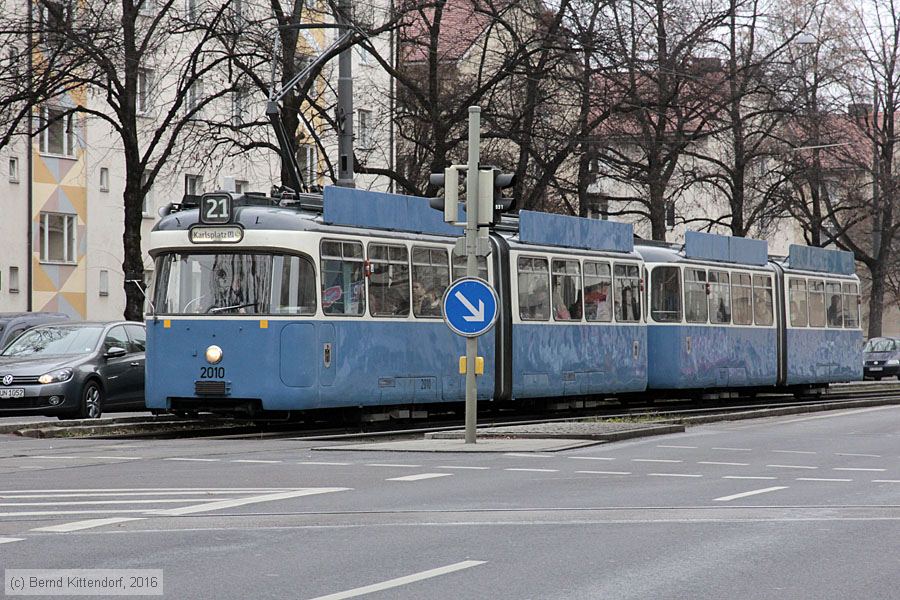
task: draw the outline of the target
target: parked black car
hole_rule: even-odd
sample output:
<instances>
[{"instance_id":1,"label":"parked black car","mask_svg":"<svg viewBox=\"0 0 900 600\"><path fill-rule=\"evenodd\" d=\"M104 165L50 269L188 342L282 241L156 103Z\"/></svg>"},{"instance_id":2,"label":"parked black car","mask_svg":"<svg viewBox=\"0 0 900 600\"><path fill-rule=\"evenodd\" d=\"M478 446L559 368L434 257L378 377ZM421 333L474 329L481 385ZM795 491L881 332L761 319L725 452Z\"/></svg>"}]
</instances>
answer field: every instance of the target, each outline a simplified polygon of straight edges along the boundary
<instances>
[{"instance_id":1,"label":"parked black car","mask_svg":"<svg viewBox=\"0 0 900 600\"><path fill-rule=\"evenodd\" d=\"M68 320L69 316L63 313L41 312L22 312L20 313L0 313L0 351L4 348L14 339L28 328L48 323Z\"/></svg>"},{"instance_id":2,"label":"parked black car","mask_svg":"<svg viewBox=\"0 0 900 600\"><path fill-rule=\"evenodd\" d=\"M887 377L897 376L900 380L900 340L893 338L881 337L869 339L863 350L864 354L864 378L872 378L878 380Z\"/></svg>"},{"instance_id":3,"label":"parked black car","mask_svg":"<svg viewBox=\"0 0 900 600\"><path fill-rule=\"evenodd\" d=\"M78 322L44 325L27 330L0 353L0 414L36 414L55 415L61 418L97 418L106 408L144 408L144 370L146 339L144 324L134 322Z\"/></svg>"}]
</instances>

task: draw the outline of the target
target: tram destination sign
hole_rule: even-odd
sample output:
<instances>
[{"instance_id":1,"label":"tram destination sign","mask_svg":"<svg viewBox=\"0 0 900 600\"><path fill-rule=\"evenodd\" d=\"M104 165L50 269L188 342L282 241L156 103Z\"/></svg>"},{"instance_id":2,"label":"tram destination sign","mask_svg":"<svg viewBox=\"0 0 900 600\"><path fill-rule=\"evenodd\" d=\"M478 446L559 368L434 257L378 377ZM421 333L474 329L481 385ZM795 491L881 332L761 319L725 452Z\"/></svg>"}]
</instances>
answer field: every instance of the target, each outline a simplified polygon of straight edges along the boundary
<instances>
[{"instance_id":1,"label":"tram destination sign","mask_svg":"<svg viewBox=\"0 0 900 600\"><path fill-rule=\"evenodd\" d=\"M485 333L493 326L497 316L499 304L496 293L488 283L478 278L472 277L466 277L458 280L447 288L443 298L442 307L444 319L450 329L459 335L466 337L476 337Z\"/></svg>"},{"instance_id":2,"label":"tram destination sign","mask_svg":"<svg viewBox=\"0 0 900 600\"><path fill-rule=\"evenodd\" d=\"M241 241L243 237L243 228L236 225L227 225L223 226L194 226L189 229L189 239L191 243L198 244L237 243Z\"/></svg>"}]
</instances>

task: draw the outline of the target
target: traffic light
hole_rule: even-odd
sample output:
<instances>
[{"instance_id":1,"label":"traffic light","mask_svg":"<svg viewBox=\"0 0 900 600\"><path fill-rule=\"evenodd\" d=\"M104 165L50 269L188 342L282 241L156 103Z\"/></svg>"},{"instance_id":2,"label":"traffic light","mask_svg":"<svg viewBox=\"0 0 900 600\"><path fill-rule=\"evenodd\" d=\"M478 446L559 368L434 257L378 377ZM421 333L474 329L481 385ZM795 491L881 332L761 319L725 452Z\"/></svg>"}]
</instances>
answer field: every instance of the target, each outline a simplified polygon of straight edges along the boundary
<instances>
[{"instance_id":1,"label":"traffic light","mask_svg":"<svg viewBox=\"0 0 900 600\"><path fill-rule=\"evenodd\" d=\"M435 209L444 211L444 221L448 223L456 223L458 220L458 210L459 170L456 166L452 166L445 169L444 173L432 173L429 178L431 185L444 188L444 196L430 199L430 206Z\"/></svg>"},{"instance_id":2,"label":"traffic light","mask_svg":"<svg viewBox=\"0 0 900 600\"><path fill-rule=\"evenodd\" d=\"M479 170L479 191L478 195L479 209L479 224L485 225L498 221L501 214L514 208L515 199L503 197L503 190L515 185L515 174L509 173L501 173L499 169L494 167Z\"/></svg>"}]
</instances>

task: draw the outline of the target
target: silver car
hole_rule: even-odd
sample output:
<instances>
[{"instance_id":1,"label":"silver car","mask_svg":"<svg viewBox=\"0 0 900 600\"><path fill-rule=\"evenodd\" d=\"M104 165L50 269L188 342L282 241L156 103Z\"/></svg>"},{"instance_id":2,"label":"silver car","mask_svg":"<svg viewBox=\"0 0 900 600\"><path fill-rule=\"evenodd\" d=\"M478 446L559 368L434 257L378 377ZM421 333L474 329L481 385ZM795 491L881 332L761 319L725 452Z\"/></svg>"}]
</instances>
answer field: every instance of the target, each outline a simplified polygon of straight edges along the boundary
<instances>
[{"instance_id":1,"label":"silver car","mask_svg":"<svg viewBox=\"0 0 900 600\"><path fill-rule=\"evenodd\" d=\"M28 415L33 414L55 415L61 418L97 418L106 409L144 408L144 370L146 339L144 323L128 322L93 322L71 323L64 322L30 328L9 344L0 354L0 414Z\"/></svg>"}]
</instances>

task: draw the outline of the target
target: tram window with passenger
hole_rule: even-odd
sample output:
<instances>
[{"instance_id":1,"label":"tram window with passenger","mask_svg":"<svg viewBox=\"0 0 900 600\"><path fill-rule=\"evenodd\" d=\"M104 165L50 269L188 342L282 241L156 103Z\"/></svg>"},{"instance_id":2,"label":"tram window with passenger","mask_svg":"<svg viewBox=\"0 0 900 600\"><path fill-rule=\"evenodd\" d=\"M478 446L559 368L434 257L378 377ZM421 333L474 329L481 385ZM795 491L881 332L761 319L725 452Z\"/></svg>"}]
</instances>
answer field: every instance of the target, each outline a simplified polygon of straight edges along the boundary
<instances>
[{"instance_id":1,"label":"tram window with passenger","mask_svg":"<svg viewBox=\"0 0 900 600\"><path fill-rule=\"evenodd\" d=\"M731 324L731 301L729 279L729 273L722 271L709 270L708 279L710 292L708 297L709 301L709 312L710 322L717 324Z\"/></svg>"},{"instance_id":2,"label":"tram window with passenger","mask_svg":"<svg viewBox=\"0 0 900 600\"><path fill-rule=\"evenodd\" d=\"M453 256L453 264L452 269L453 281L454 281L467 276L467 256ZM488 276L487 262L486 257L480 256L477 259L478 272L477 277L485 281L489 281Z\"/></svg>"},{"instance_id":3,"label":"tram window with passenger","mask_svg":"<svg viewBox=\"0 0 900 600\"><path fill-rule=\"evenodd\" d=\"M747 273L732 273L731 287L733 307L733 323L736 325L753 325L752 297L752 286L751 275Z\"/></svg>"},{"instance_id":4,"label":"tram window with passenger","mask_svg":"<svg viewBox=\"0 0 900 600\"><path fill-rule=\"evenodd\" d=\"M839 328L843 326L843 314L841 284L838 282L826 282L826 292L828 307L826 311L827 321L827 327Z\"/></svg>"},{"instance_id":5,"label":"tram window with passenger","mask_svg":"<svg viewBox=\"0 0 900 600\"><path fill-rule=\"evenodd\" d=\"M610 322L612 318L612 300L611 296L612 282L611 271L609 263L602 262L584 261L584 289L585 317L588 322Z\"/></svg>"},{"instance_id":6,"label":"tram window with passenger","mask_svg":"<svg viewBox=\"0 0 900 600\"><path fill-rule=\"evenodd\" d=\"M753 298L754 316L755 324L759 326L771 326L774 321L773 294L773 286L771 277L767 275L753 275Z\"/></svg>"},{"instance_id":7,"label":"tram window with passenger","mask_svg":"<svg viewBox=\"0 0 900 600\"><path fill-rule=\"evenodd\" d=\"M551 280L554 319L558 321L580 321L582 314L581 281L580 265L577 260L552 259L552 282Z\"/></svg>"},{"instance_id":8,"label":"tram window with passenger","mask_svg":"<svg viewBox=\"0 0 900 600\"><path fill-rule=\"evenodd\" d=\"M640 293L640 271L637 265L615 263L614 268L614 282L616 318L618 322L637 322L641 320Z\"/></svg>"},{"instance_id":9,"label":"tram window with passenger","mask_svg":"<svg viewBox=\"0 0 900 600\"><path fill-rule=\"evenodd\" d=\"M825 327L826 323L825 296L824 283L820 280L808 280L809 311L809 327Z\"/></svg>"},{"instance_id":10,"label":"tram window with passenger","mask_svg":"<svg viewBox=\"0 0 900 600\"><path fill-rule=\"evenodd\" d=\"M395 317L408 316L410 311L410 288L408 252L406 246L374 243L370 243L368 249L371 272L369 278L369 295L370 311L373 316L390 316Z\"/></svg>"},{"instance_id":11,"label":"tram window with passenger","mask_svg":"<svg viewBox=\"0 0 900 600\"><path fill-rule=\"evenodd\" d=\"M680 274L680 268L672 266L662 266L653 268L651 286L651 316L655 322L681 322L682 318Z\"/></svg>"},{"instance_id":12,"label":"tram window with passenger","mask_svg":"<svg viewBox=\"0 0 900 600\"><path fill-rule=\"evenodd\" d=\"M155 304L159 314L285 314L312 315L316 309L315 286L315 269L310 258L294 255L266 253L230 252L189 254L167 253L157 258L158 283L155 293Z\"/></svg>"},{"instance_id":13,"label":"tram window with passenger","mask_svg":"<svg viewBox=\"0 0 900 600\"><path fill-rule=\"evenodd\" d=\"M361 242L349 241L332 241L326 240L321 243L322 299L323 312L327 315L338 316L362 316L365 312L365 267L363 246Z\"/></svg>"},{"instance_id":14,"label":"tram window with passenger","mask_svg":"<svg viewBox=\"0 0 900 600\"><path fill-rule=\"evenodd\" d=\"M441 301L445 291L449 284L449 264L445 248L423 247L414 246L412 256L412 286L413 312L416 317L437 318L441 317Z\"/></svg>"},{"instance_id":15,"label":"tram window with passenger","mask_svg":"<svg viewBox=\"0 0 900 600\"><path fill-rule=\"evenodd\" d=\"M549 273L547 259L532 257L519 257L517 262L518 272L518 285L519 315L522 320L548 321L550 316L550 306Z\"/></svg>"},{"instance_id":16,"label":"tram window with passenger","mask_svg":"<svg viewBox=\"0 0 900 600\"><path fill-rule=\"evenodd\" d=\"M807 283L805 279L791 278L789 281L789 296L790 308L791 326L796 327L806 327L808 324L808 310Z\"/></svg>"},{"instance_id":17,"label":"tram window with passenger","mask_svg":"<svg viewBox=\"0 0 900 600\"><path fill-rule=\"evenodd\" d=\"M707 285L706 280L706 272L704 269L686 268L684 273L685 279L685 317L688 323L706 323L708 319Z\"/></svg>"},{"instance_id":18,"label":"tram window with passenger","mask_svg":"<svg viewBox=\"0 0 900 600\"><path fill-rule=\"evenodd\" d=\"M858 328L860 323L859 308L859 292L858 285L854 283L843 283L843 290L844 324L844 328Z\"/></svg>"}]
</instances>

